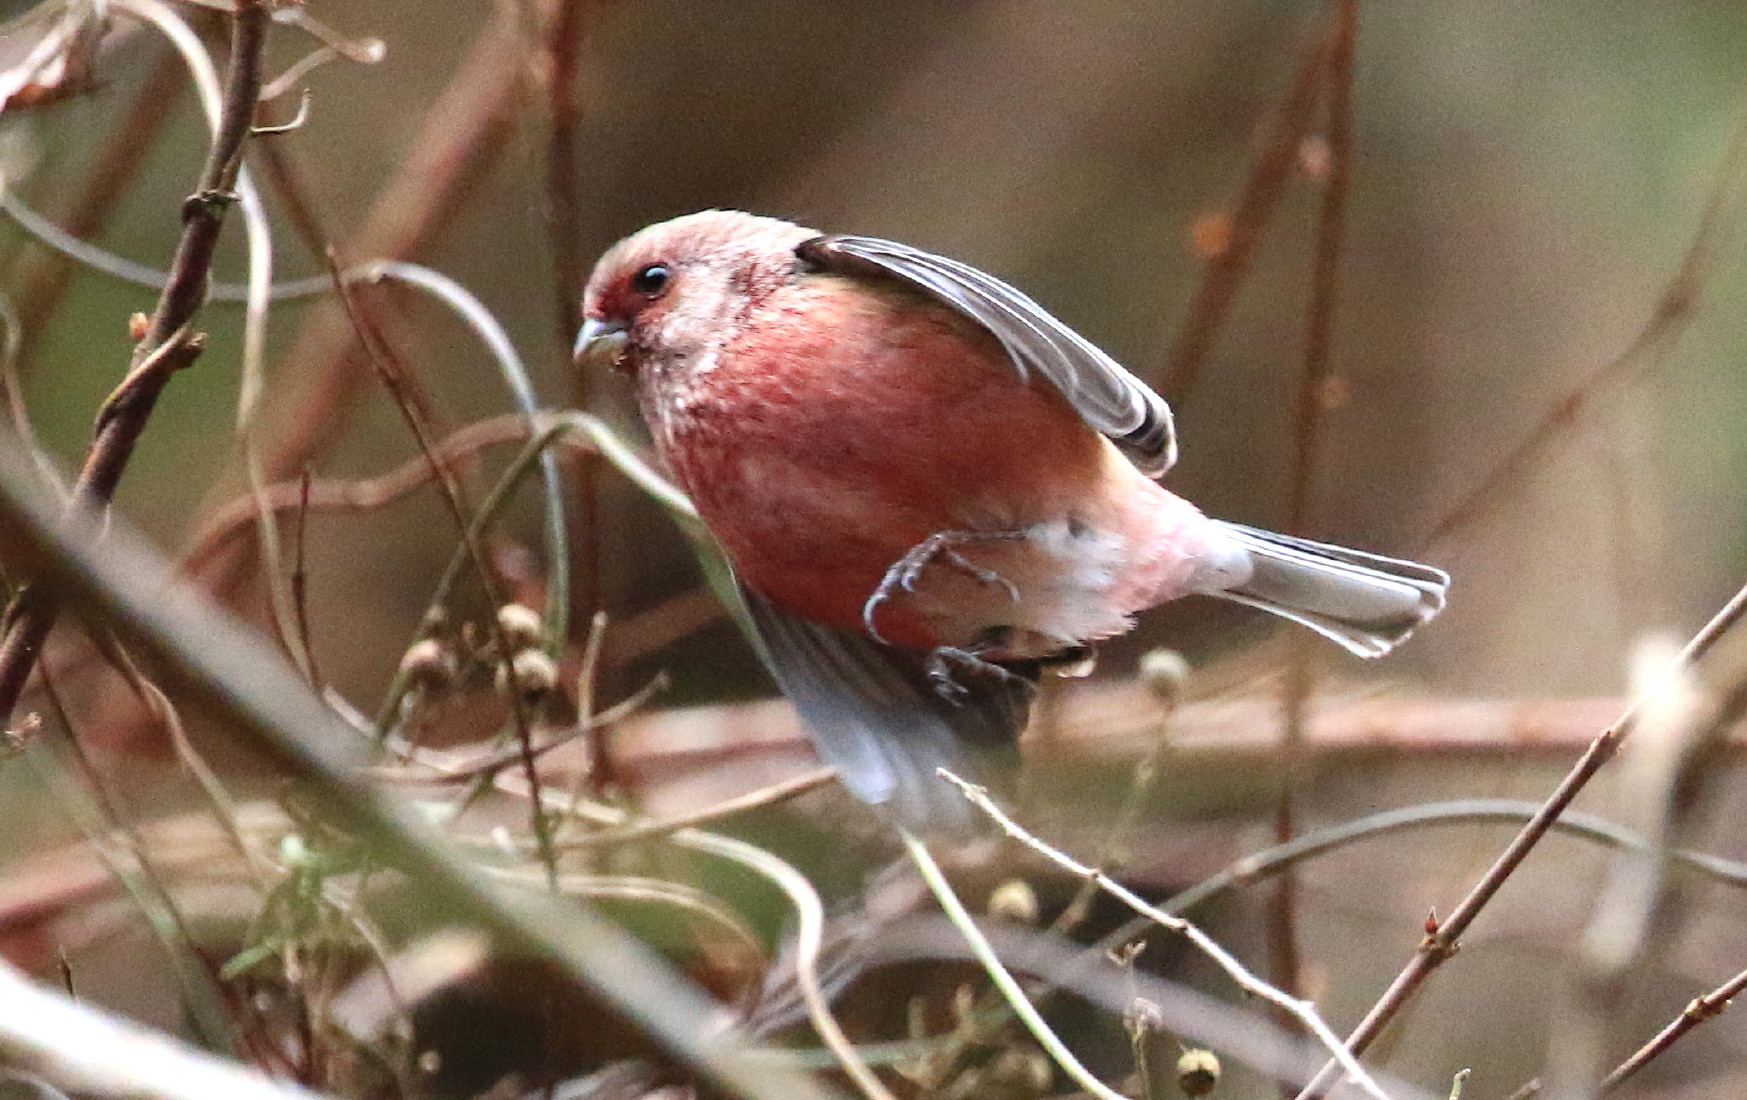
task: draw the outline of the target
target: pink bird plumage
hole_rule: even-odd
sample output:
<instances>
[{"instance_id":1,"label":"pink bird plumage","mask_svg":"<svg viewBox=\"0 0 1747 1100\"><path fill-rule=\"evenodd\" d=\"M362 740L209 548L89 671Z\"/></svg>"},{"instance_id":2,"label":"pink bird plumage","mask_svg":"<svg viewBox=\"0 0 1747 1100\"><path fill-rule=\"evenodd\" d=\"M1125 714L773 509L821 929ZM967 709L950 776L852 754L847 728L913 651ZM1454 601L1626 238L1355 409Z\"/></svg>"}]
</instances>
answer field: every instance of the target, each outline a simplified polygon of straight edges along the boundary
<instances>
[{"instance_id":1,"label":"pink bird plumage","mask_svg":"<svg viewBox=\"0 0 1747 1100\"><path fill-rule=\"evenodd\" d=\"M1039 668L1083 657L1091 644L1127 630L1136 612L1191 593L1221 595L1296 619L1366 657L1383 653L1441 608L1447 577L1435 569L1213 521L1151 480L1175 459L1169 408L1137 379L1013 288L963 264L876 238L830 237L775 219L714 210L655 225L619 242L600 259L585 289L579 352L604 347L638 379L640 402L661 459L721 545L748 600L766 662L851 790L913 827L938 830L965 822L963 804L933 773L942 765L987 781L1009 767Z\"/></svg>"}]
</instances>

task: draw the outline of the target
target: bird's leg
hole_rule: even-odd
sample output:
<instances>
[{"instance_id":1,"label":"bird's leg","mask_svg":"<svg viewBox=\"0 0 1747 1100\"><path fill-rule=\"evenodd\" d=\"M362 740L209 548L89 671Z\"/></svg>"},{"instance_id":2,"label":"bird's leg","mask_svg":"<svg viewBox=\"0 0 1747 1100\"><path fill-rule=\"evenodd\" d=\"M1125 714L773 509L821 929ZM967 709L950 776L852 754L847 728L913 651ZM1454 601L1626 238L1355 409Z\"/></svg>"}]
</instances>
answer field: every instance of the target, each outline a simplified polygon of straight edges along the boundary
<instances>
[{"instance_id":1,"label":"bird's leg","mask_svg":"<svg viewBox=\"0 0 1747 1100\"><path fill-rule=\"evenodd\" d=\"M914 546L890 566L864 604L862 616L866 632L877 641L886 642L875 625L875 616L879 606L900 592L912 592L926 567L938 558L968 574L980 582L1004 587L1013 603L1019 600L1019 591L1013 583L992 570L981 567L958 552L954 547L981 542L1018 540L1027 537L1023 531L946 531L933 534Z\"/></svg>"}]
</instances>

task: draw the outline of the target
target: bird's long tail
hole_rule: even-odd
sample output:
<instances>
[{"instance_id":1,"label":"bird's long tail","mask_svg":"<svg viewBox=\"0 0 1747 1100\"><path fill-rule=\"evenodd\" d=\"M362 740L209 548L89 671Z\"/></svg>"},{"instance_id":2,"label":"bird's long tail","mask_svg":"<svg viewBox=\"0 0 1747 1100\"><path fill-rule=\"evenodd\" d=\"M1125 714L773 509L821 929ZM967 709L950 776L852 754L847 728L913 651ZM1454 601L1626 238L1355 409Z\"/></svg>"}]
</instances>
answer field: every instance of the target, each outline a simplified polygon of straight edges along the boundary
<instances>
[{"instance_id":1,"label":"bird's long tail","mask_svg":"<svg viewBox=\"0 0 1747 1100\"><path fill-rule=\"evenodd\" d=\"M1248 551L1252 568L1248 580L1234 587L1212 594L1274 613L1302 624L1340 644L1360 657L1378 657L1388 652L1443 608L1450 577L1444 571L1424 565L1264 531L1218 520L1218 525Z\"/></svg>"}]
</instances>

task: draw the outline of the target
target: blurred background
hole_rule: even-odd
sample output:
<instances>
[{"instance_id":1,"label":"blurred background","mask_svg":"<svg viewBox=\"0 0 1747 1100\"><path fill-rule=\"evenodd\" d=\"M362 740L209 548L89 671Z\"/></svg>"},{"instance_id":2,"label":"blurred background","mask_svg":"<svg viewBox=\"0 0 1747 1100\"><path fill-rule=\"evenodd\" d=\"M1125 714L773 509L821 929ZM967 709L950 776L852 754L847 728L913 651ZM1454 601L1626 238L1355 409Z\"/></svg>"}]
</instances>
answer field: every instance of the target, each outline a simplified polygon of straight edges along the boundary
<instances>
[{"instance_id":1,"label":"blurred background","mask_svg":"<svg viewBox=\"0 0 1747 1100\"><path fill-rule=\"evenodd\" d=\"M309 1L340 34L387 44L380 64L329 63L298 83L313 94L304 126L259 140L250 162L273 210L280 279L381 257L416 259L468 286L508 330L550 406L584 403L629 438L641 439L629 386L619 377L577 378L568 357L580 278L611 242L653 221L712 206L777 215L825 230L883 235L960 258L1010 280L1176 400L1182 458L1168 485L1220 517L1280 529L1291 523L1294 478L1308 485L1300 533L1436 563L1455 575L1449 611L1399 654L1373 667L1319 654L1316 699L1394 701L1375 727L1278 754L1281 645L1271 625L1237 608L1163 608L1106 653L1097 675L1119 692L1142 653L1165 646L1190 658L1189 695L1252 701L1238 747L1167 754L1126 849L1135 879L1165 893L1268 841L1288 775L1300 829L1437 798L1542 798L1625 684L1634 642L1659 631L1683 641L1737 588L1747 563L1747 310L1739 231L1747 206L1747 153L1733 148L1747 94L1747 8L1722 0L1630 5L1482 0L1362 5L1350 88L1353 137L1329 378L1316 389L1320 436L1308 471L1294 455L1316 245L1332 155L1326 95L1318 94L1274 181L1282 190L1217 332L1189 378L1180 342L1208 310L1197 292L1241 237L1243 204L1293 108L1295 75L1334 19L1323 3L980 0L830 4L796 0L636 0L572 5ZM194 98L162 42L120 17L90 92L0 118L0 170L12 195L113 253L163 269L207 138ZM1604 852L1555 838L1500 898L1379 1061L1436 1093L1472 1065L1471 1096L1502 1097L1540 1071L1607 862ZM597 702L610 705L665 672L658 709L751 700L773 690L729 621L713 610L689 547L665 514L608 468L569 458L573 636L579 653L591 614L608 614ZM1490 825L1381 840L1303 867L1296 901L1305 988L1344 1031L1413 951L1427 909L1454 904L1509 834ZM309 631L325 682L368 714L377 707L455 542L442 501L427 488L379 509L307 517ZM314 297L273 307L262 440L271 480L375 477L418 453L332 301ZM151 308L154 292L60 260L10 222L0 225L0 279L25 319L19 390L44 449L66 468L83 456L94 411L127 364L129 314ZM216 303L202 315L210 349L167 390L118 497L119 510L173 553L188 549L215 508L245 491L234 432L242 310ZM1610 1066L1697 995L1747 964L1739 896L1693 886L1619 1015ZM437 306L397 290L371 290L370 307L449 429L512 410L477 340ZM1051 743L1029 819L1082 854L1094 848L1153 738L1136 733L1083 750ZM1726 1016L1632 1085L1644 1096L1733 1096L1747 1088L1747 1030ZM101 767L138 769L140 813L187 799L156 733L123 721L103 735ZM759 818L760 838L852 897L866 868L837 866L828 813ZM498 528L497 561L517 593L543 593L538 496L525 491ZM17 769L0 777L33 815L10 830L15 861L77 834ZM203 574L230 605L267 624L259 560L233 545ZM1270 899L1262 889L1229 904L1216 927L1264 970ZM1732 775L1692 842L1723 856L1747 857ZM309 52L309 36L275 27L270 73ZM243 279L242 235L230 226L217 269L223 282ZM1610 772L1583 802L1600 813L1631 808ZM188 4L182 10L222 50L223 15ZM137 974L111 995L141 1012L153 986ZM1553 700L1541 726L1512 725L1511 705ZM498 448L468 482L481 495L512 448ZM1466 700L1491 705L1477 734L1452 707ZM243 768L221 730L207 730L211 752ZM1229 1095L1270 1095L1272 1086L1238 1076ZM80 705L101 708L101 687L74 683ZM547 49L556 17L572 55ZM267 109L275 122L295 111L293 93Z\"/></svg>"}]
</instances>

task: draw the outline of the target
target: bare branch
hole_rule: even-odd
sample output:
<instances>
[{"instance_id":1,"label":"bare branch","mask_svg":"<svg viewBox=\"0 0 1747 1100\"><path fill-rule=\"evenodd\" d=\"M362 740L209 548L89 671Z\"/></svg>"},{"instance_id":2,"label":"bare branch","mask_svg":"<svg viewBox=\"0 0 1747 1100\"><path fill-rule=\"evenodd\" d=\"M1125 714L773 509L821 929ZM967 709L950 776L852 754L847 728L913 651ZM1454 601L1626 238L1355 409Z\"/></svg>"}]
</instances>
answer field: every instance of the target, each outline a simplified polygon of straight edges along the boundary
<instances>
[{"instance_id":1,"label":"bare branch","mask_svg":"<svg viewBox=\"0 0 1747 1100\"><path fill-rule=\"evenodd\" d=\"M78 507L102 507L110 500L170 373L142 369L155 362L184 367L199 350L189 330L204 300L212 259L235 187L261 81L260 60L269 16L257 0L240 0L232 24L232 53L220 117L194 194L182 205L183 230L169 280L133 356L127 379L107 404L72 495ZM4 639L0 641L0 722L12 713L58 612L54 596L35 584L27 586L7 612Z\"/></svg>"}]
</instances>

